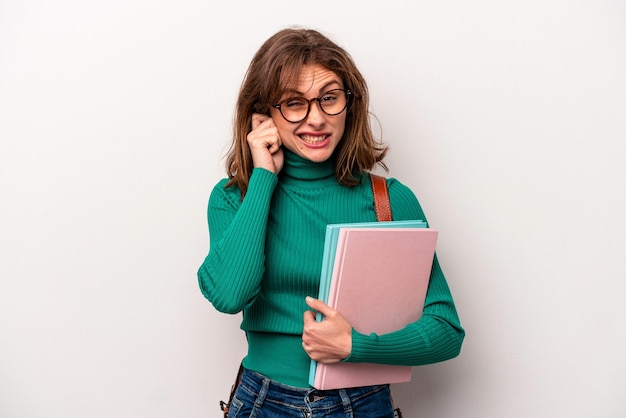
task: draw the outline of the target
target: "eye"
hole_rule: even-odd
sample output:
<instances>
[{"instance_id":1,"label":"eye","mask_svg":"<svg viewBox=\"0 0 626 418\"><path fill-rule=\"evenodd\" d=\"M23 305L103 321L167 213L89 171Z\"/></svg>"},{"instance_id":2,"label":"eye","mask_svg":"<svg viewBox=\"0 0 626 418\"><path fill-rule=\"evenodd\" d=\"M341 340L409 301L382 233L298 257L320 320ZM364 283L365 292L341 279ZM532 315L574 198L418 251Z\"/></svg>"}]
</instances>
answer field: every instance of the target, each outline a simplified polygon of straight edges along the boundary
<instances>
[{"instance_id":1,"label":"eye","mask_svg":"<svg viewBox=\"0 0 626 418\"><path fill-rule=\"evenodd\" d=\"M330 104L338 100L338 96L336 93L332 92L328 92L320 98L320 101L325 103L326 104Z\"/></svg>"},{"instance_id":2,"label":"eye","mask_svg":"<svg viewBox=\"0 0 626 418\"><path fill-rule=\"evenodd\" d=\"M302 98L292 98L284 101L284 106L291 108L296 109L300 107L306 107L308 103L309 102Z\"/></svg>"}]
</instances>

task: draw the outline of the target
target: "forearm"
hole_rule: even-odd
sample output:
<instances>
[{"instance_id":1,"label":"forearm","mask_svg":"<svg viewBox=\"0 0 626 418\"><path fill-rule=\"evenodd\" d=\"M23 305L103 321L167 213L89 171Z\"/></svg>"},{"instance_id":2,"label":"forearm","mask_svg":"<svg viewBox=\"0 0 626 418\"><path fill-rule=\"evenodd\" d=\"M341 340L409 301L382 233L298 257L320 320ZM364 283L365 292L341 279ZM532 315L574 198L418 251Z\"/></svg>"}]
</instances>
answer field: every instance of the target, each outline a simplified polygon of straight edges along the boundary
<instances>
[{"instance_id":1,"label":"forearm","mask_svg":"<svg viewBox=\"0 0 626 418\"><path fill-rule=\"evenodd\" d=\"M352 330L352 348L351 355L344 361L416 366L444 361L458 356L464 337L464 331L460 324L453 300L444 276L435 257L423 314L419 320L406 326L402 329L388 334L378 335L374 334L366 335L360 333L356 330Z\"/></svg>"},{"instance_id":2,"label":"forearm","mask_svg":"<svg viewBox=\"0 0 626 418\"><path fill-rule=\"evenodd\" d=\"M205 297L210 300L217 310L229 313L237 313L254 300L258 292L264 271L265 259L265 239L267 220L272 194L277 182L276 176L268 171L258 169L253 172L245 199L237 208L227 200L233 197L215 190L211 196L208 213L210 236L210 251L197 273L201 290Z\"/></svg>"},{"instance_id":3,"label":"forearm","mask_svg":"<svg viewBox=\"0 0 626 418\"><path fill-rule=\"evenodd\" d=\"M460 352L464 334L462 331L447 324L439 318L426 316L421 319L419 323L414 323L399 331L383 335L363 335L353 330L352 347L352 354L344 361L351 362L360 362L415 366L440 362L456 357Z\"/></svg>"}]
</instances>

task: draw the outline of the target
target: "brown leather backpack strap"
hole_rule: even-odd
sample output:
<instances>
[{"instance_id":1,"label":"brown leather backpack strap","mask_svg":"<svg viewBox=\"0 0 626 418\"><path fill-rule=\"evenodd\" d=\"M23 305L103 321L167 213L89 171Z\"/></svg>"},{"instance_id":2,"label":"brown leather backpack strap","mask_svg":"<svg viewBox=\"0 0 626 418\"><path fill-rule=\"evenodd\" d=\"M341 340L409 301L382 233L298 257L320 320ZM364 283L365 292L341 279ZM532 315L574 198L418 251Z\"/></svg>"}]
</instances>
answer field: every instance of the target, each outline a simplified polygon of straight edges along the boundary
<instances>
[{"instance_id":1,"label":"brown leather backpack strap","mask_svg":"<svg viewBox=\"0 0 626 418\"><path fill-rule=\"evenodd\" d=\"M392 221L392 216L387 184L386 178L372 173L370 173L375 208L378 221Z\"/></svg>"},{"instance_id":2,"label":"brown leather backpack strap","mask_svg":"<svg viewBox=\"0 0 626 418\"><path fill-rule=\"evenodd\" d=\"M220 407L223 412L223 418L227 418L233 398L238 387L241 381L244 368L242 362L239 367L235 382L231 387L231 389L228 402L220 401Z\"/></svg>"}]
</instances>

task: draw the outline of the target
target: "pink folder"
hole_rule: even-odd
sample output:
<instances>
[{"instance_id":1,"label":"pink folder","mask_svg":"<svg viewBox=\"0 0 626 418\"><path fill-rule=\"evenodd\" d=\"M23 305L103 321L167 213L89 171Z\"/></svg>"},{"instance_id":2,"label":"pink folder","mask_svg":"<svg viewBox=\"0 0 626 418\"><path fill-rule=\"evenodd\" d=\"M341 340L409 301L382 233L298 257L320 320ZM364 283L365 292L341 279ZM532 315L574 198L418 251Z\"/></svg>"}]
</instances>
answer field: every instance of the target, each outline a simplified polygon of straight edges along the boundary
<instances>
[{"instance_id":1,"label":"pink folder","mask_svg":"<svg viewBox=\"0 0 626 418\"><path fill-rule=\"evenodd\" d=\"M364 334L384 334L398 330L420 319L429 282L438 231L427 228L340 228L328 301L328 305L338 310L357 331ZM363 363L344 363L333 364L317 363L313 387L322 390L411 381L412 367Z\"/></svg>"}]
</instances>

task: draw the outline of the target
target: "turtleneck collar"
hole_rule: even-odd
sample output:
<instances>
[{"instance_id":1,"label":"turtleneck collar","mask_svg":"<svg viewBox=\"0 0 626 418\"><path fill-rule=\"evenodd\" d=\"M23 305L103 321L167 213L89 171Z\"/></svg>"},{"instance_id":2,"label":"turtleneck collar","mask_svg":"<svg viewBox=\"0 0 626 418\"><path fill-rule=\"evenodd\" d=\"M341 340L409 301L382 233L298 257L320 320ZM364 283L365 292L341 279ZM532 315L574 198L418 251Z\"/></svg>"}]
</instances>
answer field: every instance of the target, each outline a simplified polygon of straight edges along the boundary
<instances>
[{"instance_id":1,"label":"turtleneck collar","mask_svg":"<svg viewBox=\"0 0 626 418\"><path fill-rule=\"evenodd\" d=\"M334 180L334 155L324 162L318 163L308 160L290 151L283 147L284 155L284 164L280 174L281 180L285 182L302 184L319 180L328 179Z\"/></svg>"}]
</instances>

